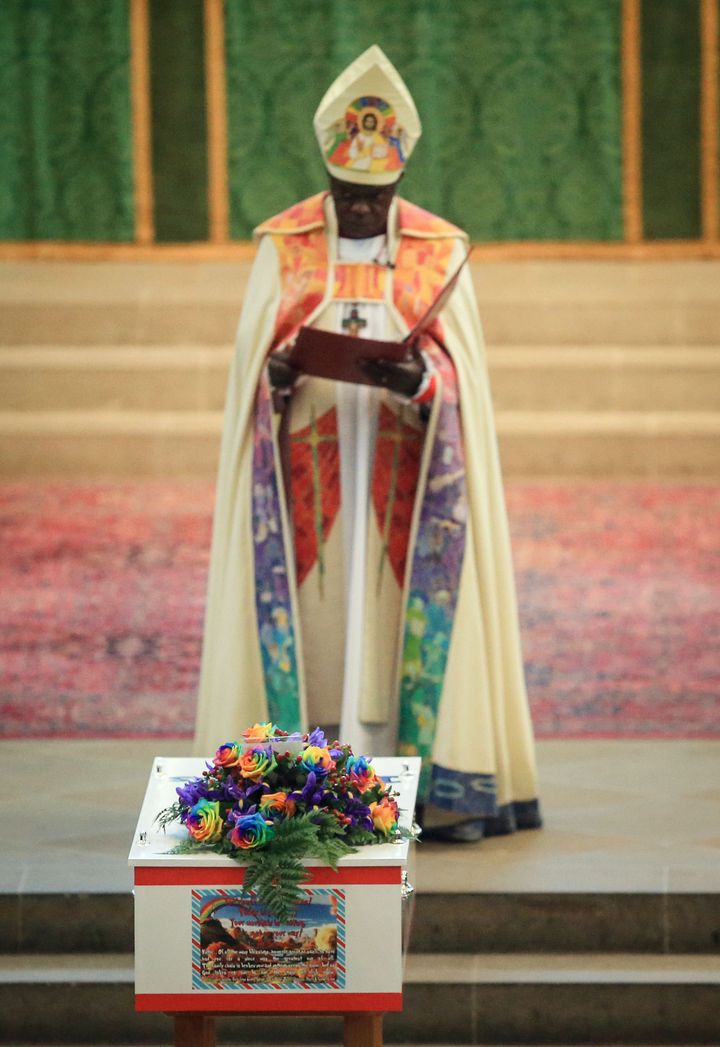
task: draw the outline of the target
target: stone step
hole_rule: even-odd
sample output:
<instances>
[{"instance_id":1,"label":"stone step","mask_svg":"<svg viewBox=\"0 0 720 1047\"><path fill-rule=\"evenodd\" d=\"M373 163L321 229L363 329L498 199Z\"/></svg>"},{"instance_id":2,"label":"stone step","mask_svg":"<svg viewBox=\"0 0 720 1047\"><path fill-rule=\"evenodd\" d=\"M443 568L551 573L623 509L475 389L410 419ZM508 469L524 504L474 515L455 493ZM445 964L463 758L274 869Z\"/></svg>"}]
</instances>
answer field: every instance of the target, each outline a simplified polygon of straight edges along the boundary
<instances>
[{"instance_id":1,"label":"stone step","mask_svg":"<svg viewBox=\"0 0 720 1047\"><path fill-rule=\"evenodd\" d=\"M21 412L0 412L0 477L124 477L213 477L217 469L223 412L165 411L130 412L112 411Z\"/></svg>"},{"instance_id":2,"label":"stone step","mask_svg":"<svg viewBox=\"0 0 720 1047\"><path fill-rule=\"evenodd\" d=\"M154 411L219 411L223 409L232 348L217 346L107 346L89 347L67 346L21 346L0 348L0 385L3 410L20 411L71 410Z\"/></svg>"},{"instance_id":3,"label":"stone step","mask_svg":"<svg viewBox=\"0 0 720 1047\"><path fill-rule=\"evenodd\" d=\"M568 892L548 893L518 892L469 893L438 891L418 894L412 927L411 950L421 953L469 953L479 949L485 953L608 953L705 954L716 955L720 964L720 894L663 893Z\"/></svg>"},{"instance_id":4,"label":"stone step","mask_svg":"<svg viewBox=\"0 0 720 1047\"><path fill-rule=\"evenodd\" d=\"M495 411L673 411L716 411L720 409L720 347L608 346L495 346L487 351Z\"/></svg>"},{"instance_id":5,"label":"stone step","mask_svg":"<svg viewBox=\"0 0 720 1047\"><path fill-rule=\"evenodd\" d=\"M445 956L411 955L406 968L403 1013L386 1015L385 1030L387 1042L569 1044L607 1043L646 1044L711 1044L720 1039L720 969L714 959L696 956L652 957L595 954L502 956L482 954ZM1 1038L4 1043L149 1043L169 1040L169 1021L163 1014L134 1014L132 958L128 955L83 955L69 959L46 956L28 958L0 957L0 1010L3 1015ZM254 1018L221 1018L223 1037L249 1043L340 1042L340 1019Z\"/></svg>"},{"instance_id":6,"label":"stone step","mask_svg":"<svg viewBox=\"0 0 720 1047\"><path fill-rule=\"evenodd\" d=\"M495 415L503 470L507 476L616 477L639 478L697 478L717 476L720 469L720 415L709 412L590 412L501 411Z\"/></svg>"},{"instance_id":7,"label":"stone step","mask_svg":"<svg viewBox=\"0 0 720 1047\"><path fill-rule=\"evenodd\" d=\"M720 894L579 892L543 893L517 892L468 893L444 891L417 891L410 946L414 953L504 953L583 954L587 953L690 954L720 956ZM131 893L44 893L0 894L0 953L30 957L34 954L113 953L130 953L133 948L133 901Z\"/></svg>"},{"instance_id":8,"label":"stone step","mask_svg":"<svg viewBox=\"0 0 720 1047\"><path fill-rule=\"evenodd\" d=\"M496 419L503 469L507 476L558 477L697 478L716 477L720 468L720 416L711 412L497 411ZM216 475L222 419L221 411L0 411L0 477L48 477L161 476L169 478Z\"/></svg>"},{"instance_id":9,"label":"stone step","mask_svg":"<svg viewBox=\"0 0 720 1047\"><path fill-rule=\"evenodd\" d=\"M473 263L472 270L488 344L578 344L613 344L702 345L716 343L720 324L720 261L624 262L516 261ZM154 262L150 263L14 262L0 263L0 310L3 316L0 340L5 345L78 344L230 344L233 340L250 263L242 262Z\"/></svg>"},{"instance_id":10,"label":"stone step","mask_svg":"<svg viewBox=\"0 0 720 1047\"><path fill-rule=\"evenodd\" d=\"M544 346L490 346L488 357L495 408L499 411L521 410L626 411L710 411L720 409L720 347ZM0 383L3 410L96 410L169 411L177 410L222 411L232 348L225 346L57 346L0 346Z\"/></svg>"}]
</instances>

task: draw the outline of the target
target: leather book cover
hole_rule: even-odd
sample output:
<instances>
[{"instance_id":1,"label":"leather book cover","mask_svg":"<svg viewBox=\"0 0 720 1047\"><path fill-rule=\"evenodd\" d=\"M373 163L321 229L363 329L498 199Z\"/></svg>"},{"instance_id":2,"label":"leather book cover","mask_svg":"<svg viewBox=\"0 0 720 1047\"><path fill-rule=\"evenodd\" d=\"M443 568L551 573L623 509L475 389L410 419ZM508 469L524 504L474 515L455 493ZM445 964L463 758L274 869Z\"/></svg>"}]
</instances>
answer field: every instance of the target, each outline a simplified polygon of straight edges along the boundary
<instances>
[{"instance_id":1,"label":"leather book cover","mask_svg":"<svg viewBox=\"0 0 720 1047\"><path fill-rule=\"evenodd\" d=\"M289 357L289 362L305 374L351 383L377 385L360 367L359 359L386 359L400 361L411 356L410 346L405 341L387 341L343 334L307 327L301 327Z\"/></svg>"}]
</instances>

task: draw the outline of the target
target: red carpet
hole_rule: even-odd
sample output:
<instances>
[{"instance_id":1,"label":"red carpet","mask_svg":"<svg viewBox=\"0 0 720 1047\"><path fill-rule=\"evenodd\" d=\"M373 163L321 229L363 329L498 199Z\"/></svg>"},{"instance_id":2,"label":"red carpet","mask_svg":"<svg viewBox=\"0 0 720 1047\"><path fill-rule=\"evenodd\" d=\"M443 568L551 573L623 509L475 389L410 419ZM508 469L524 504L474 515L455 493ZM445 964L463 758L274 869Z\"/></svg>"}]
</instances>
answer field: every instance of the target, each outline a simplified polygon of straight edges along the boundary
<instances>
[{"instance_id":1,"label":"red carpet","mask_svg":"<svg viewBox=\"0 0 720 1047\"><path fill-rule=\"evenodd\" d=\"M191 734L199 661L213 491L209 483L148 483L26 484L0 486L0 592L0 733L5 737L103 737L183 736ZM535 726L540 737L720 737L720 500L715 487L609 483L589 484L510 484L507 493L513 536L528 684Z\"/></svg>"}]
</instances>

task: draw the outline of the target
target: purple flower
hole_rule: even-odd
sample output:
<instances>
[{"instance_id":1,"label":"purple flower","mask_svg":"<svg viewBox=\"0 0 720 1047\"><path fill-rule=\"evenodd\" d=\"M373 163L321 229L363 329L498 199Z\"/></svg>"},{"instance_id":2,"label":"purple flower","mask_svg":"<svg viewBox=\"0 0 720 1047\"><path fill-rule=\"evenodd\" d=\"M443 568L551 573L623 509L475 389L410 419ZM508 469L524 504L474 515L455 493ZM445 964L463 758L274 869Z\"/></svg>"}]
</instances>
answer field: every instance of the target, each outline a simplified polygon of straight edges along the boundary
<instances>
[{"instance_id":1,"label":"purple flower","mask_svg":"<svg viewBox=\"0 0 720 1047\"><path fill-rule=\"evenodd\" d=\"M193 807L201 799L207 798L210 791L204 779L196 778L177 788L176 791L180 801L184 806Z\"/></svg>"},{"instance_id":2,"label":"purple flower","mask_svg":"<svg viewBox=\"0 0 720 1047\"><path fill-rule=\"evenodd\" d=\"M233 809L228 812L227 819L230 822L236 823L246 817L255 814L257 810L257 805L253 804L243 809Z\"/></svg>"},{"instance_id":3,"label":"purple flower","mask_svg":"<svg viewBox=\"0 0 720 1047\"><path fill-rule=\"evenodd\" d=\"M308 735L307 745L317 747L322 749L326 748L328 744L323 731L318 726Z\"/></svg>"},{"instance_id":4,"label":"purple flower","mask_svg":"<svg viewBox=\"0 0 720 1047\"><path fill-rule=\"evenodd\" d=\"M351 826L371 832L373 831L373 823L370 808L359 799L349 795L344 801L342 810L348 821Z\"/></svg>"},{"instance_id":5,"label":"purple flower","mask_svg":"<svg viewBox=\"0 0 720 1047\"><path fill-rule=\"evenodd\" d=\"M295 790L289 794L288 800L294 803L300 802L304 804L309 808L322 806L326 793L323 786L322 781L314 771L310 771L308 775L307 780L302 790Z\"/></svg>"},{"instance_id":6,"label":"purple flower","mask_svg":"<svg viewBox=\"0 0 720 1047\"><path fill-rule=\"evenodd\" d=\"M224 783L224 792L226 800L242 802L245 798L247 794L245 787L246 783L244 779L236 779L232 777L228 777Z\"/></svg>"}]
</instances>

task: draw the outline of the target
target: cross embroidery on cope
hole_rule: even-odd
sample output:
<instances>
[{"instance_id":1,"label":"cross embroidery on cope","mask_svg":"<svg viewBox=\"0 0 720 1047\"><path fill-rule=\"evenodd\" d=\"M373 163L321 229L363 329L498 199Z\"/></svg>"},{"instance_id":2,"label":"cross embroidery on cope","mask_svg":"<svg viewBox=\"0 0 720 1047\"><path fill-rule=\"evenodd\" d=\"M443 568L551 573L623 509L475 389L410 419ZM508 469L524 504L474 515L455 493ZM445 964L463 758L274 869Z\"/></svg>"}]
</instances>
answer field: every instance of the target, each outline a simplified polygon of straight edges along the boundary
<instances>
[{"instance_id":1,"label":"cross embroidery on cope","mask_svg":"<svg viewBox=\"0 0 720 1047\"><path fill-rule=\"evenodd\" d=\"M318 583L322 595L325 570L325 545L340 507L340 463L336 408L332 408L316 419L314 406L310 415L310 424L290 435L290 480L292 492L292 511L295 545L297 584L301 586L317 561L318 567Z\"/></svg>"},{"instance_id":2,"label":"cross embroidery on cope","mask_svg":"<svg viewBox=\"0 0 720 1047\"><path fill-rule=\"evenodd\" d=\"M409 538L421 461L424 437L422 433L404 422L405 407L401 407L397 414L385 404L381 403L372 484L372 498L382 539L382 549L377 576L377 590L380 588L384 568L388 561L399 587L403 585Z\"/></svg>"}]
</instances>

